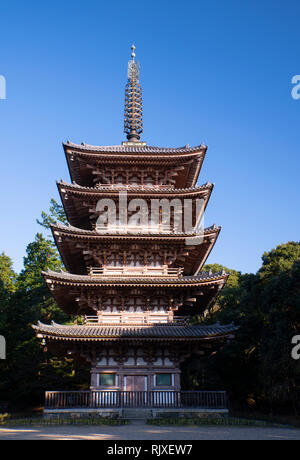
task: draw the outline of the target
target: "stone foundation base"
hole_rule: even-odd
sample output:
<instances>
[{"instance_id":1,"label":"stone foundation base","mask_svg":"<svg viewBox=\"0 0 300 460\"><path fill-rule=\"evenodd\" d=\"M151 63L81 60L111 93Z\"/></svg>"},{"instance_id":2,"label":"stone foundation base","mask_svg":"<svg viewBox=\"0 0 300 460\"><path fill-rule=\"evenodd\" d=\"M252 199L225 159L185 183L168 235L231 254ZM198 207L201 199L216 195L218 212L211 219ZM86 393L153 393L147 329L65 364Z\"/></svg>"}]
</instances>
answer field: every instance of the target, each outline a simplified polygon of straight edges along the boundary
<instances>
[{"instance_id":1,"label":"stone foundation base","mask_svg":"<svg viewBox=\"0 0 300 460\"><path fill-rule=\"evenodd\" d=\"M228 415L228 409L197 409L183 408L181 409L152 409L153 418L165 417L166 418L219 418Z\"/></svg>"},{"instance_id":2,"label":"stone foundation base","mask_svg":"<svg viewBox=\"0 0 300 460\"><path fill-rule=\"evenodd\" d=\"M220 418L225 416L229 413L227 409L205 409L197 408L193 409L189 408L173 409L168 408L166 409L159 409L149 408L143 409L135 408L129 409L123 408L101 409L83 409L76 408L72 409L44 409L44 418L49 419L58 419L62 418L66 419L81 418L107 418L116 419L120 418L127 419L147 419L164 417L165 418Z\"/></svg>"},{"instance_id":3,"label":"stone foundation base","mask_svg":"<svg viewBox=\"0 0 300 460\"><path fill-rule=\"evenodd\" d=\"M43 417L47 419L53 419L66 418L64 419L73 418L112 418L116 419L122 417L122 409L82 409L77 408L73 409L45 409L44 412Z\"/></svg>"}]
</instances>

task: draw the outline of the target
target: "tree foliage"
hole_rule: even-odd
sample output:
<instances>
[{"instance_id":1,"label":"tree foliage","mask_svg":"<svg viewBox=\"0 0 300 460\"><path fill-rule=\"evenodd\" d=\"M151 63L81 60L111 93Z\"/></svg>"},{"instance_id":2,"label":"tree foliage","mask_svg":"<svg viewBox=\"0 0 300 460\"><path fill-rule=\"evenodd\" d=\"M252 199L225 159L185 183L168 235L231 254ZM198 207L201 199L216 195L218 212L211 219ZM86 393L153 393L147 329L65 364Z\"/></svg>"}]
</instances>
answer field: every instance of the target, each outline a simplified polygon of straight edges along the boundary
<instances>
[{"instance_id":1,"label":"tree foliage","mask_svg":"<svg viewBox=\"0 0 300 460\"><path fill-rule=\"evenodd\" d=\"M10 301L15 291L15 285L17 276L13 269L12 261L3 251L0 255L0 335L4 335L2 332L6 330L9 310Z\"/></svg>"},{"instance_id":2,"label":"tree foliage","mask_svg":"<svg viewBox=\"0 0 300 460\"><path fill-rule=\"evenodd\" d=\"M7 360L0 362L0 399L8 399L12 401L30 400L35 401L42 400L43 392L48 389L64 388L67 384L71 389L86 382L86 366L79 366L73 359L55 356L52 352L43 350L31 326L39 321L47 323L54 321L61 323L65 323L71 320L57 305L47 287L41 272L48 269L55 270L60 270L63 266L51 241L47 240L42 234L37 234L34 241L27 246L23 269L17 277L11 270L11 260L4 255L0 256L0 265L7 268L0 273L3 279L2 284L6 286L6 303L1 300L1 313L5 306L5 320L2 324L1 334L6 338L7 346ZM55 388L51 387L52 383L58 384Z\"/></svg>"},{"instance_id":3,"label":"tree foliage","mask_svg":"<svg viewBox=\"0 0 300 460\"><path fill-rule=\"evenodd\" d=\"M217 369L223 383L235 399L246 400L250 396L257 404L261 401L268 402L270 410L275 406L286 404L299 411L300 362L291 358L291 338L300 333L300 242L289 242L263 254L262 259L262 266L256 274L237 274L222 292L213 312L207 319L208 323L218 321L224 324L233 321L239 328L235 335L235 339L231 341L213 358L215 371Z\"/></svg>"},{"instance_id":4,"label":"tree foliage","mask_svg":"<svg viewBox=\"0 0 300 460\"><path fill-rule=\"evenodd\" d=\"M46 229L50 229L51 224L55 224L58 222L63 224L67 224L67 219L63 206L56 202L56 200L52 198L50 202L49 212L47 213L43 211L41 213L41 220L37 219L37 223Z\"/></svg>"}]
</instances>

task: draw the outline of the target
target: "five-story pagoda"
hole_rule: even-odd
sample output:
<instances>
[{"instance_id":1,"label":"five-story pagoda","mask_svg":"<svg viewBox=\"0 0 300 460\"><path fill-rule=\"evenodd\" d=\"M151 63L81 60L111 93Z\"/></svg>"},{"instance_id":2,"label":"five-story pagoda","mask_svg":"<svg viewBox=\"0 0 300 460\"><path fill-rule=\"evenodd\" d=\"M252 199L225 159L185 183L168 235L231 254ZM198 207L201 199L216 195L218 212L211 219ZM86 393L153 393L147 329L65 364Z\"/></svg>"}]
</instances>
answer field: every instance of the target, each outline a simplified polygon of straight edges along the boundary
<instances>
[{"instance_id":1,"label":"five-story pagoda","mask_svg":"<svg viewBox=\"0 0 300 460\"><path fill-rule=\"evenodd\" d=\"M78 145L68 142L63 144L72 183L58 182L58 187L69 225L52 225L53 235L67 271L43 273L45 280L59 306L68 314L84 316L84 325L37 324L34 328L38 336L48 343L64 347L67 352L84 356L91 366L91 390L101 392L165 392L173 395L180 390L180 364L193 353L206 354L217 349L234 331L234 325L220 326L189 325L189 315L200 315L206 311L226 282L228 275L224 273L215 274L201 272L202 268L219 235L220 227L214 226L202 230L202 216L213 189L213 184L196 185L207 149L203 144L195 147L168 148L154 147L140 141L140 136L143 131L142 114L142 93L139 81L139 68L132 46L132 59L128 65L128 80L125 92L125 116L124 131L127 135L127 141L115 146ZM186 230L187 215L193 224ZM98 405L105 400L98 398Z\"/></svg>"}]
</instances>

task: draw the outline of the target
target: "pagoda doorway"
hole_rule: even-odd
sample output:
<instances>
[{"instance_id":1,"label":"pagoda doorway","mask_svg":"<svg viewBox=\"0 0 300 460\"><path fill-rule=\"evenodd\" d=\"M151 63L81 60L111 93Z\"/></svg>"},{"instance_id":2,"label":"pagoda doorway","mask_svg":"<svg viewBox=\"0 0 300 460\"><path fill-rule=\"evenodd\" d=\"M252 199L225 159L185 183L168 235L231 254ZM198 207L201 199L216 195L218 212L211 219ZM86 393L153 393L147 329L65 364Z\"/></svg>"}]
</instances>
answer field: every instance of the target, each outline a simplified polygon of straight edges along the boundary
<instances>
[{"instance_id":1,"label":"pagoda doorway","mask_svg":"<svg viewBox=\"0 0 300 460\"><path fill-rule=\"evenodd\" d=\"M129 375L125 377L124 381L125 385L125 391L146 391L147 389L147 376L143 375Z\"/></svg>"}]
</instances>

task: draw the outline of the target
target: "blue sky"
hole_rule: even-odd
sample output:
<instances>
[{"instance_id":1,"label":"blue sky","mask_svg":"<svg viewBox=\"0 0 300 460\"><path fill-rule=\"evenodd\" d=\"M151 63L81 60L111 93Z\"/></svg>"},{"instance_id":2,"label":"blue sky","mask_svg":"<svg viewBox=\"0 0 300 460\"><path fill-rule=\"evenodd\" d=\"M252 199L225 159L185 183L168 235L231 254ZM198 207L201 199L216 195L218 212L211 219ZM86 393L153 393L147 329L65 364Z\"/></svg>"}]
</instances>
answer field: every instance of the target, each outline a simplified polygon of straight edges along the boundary
<instances>
[{"instance_id":1,"label":"blue sky","mask_svg":"<svg viewBox=\"0 0 300 460\"><path fill-rule=\"evenodd\" d=\"M284 242L299 239L300 101L291 97L291 78L300 73L300 4L298 0L228 1L147 1L130 3L121 1L12 1L1 4L0 53L0 72L7 80L7 100L0 100L1 208L0 251L4 250L13 259L15 270L20 271L26 246L40 229L35 221L42 209L47 210L50 198L58 198L55 181L62 178L69 179L61 142L68 140L99 145L118 144L126 138L123 132L123 105L127 66L131 44L135 42L137 59L140 63L144 108L144 139L149 145L174 146L208 144L208 154L198 183L209 181L216 183L206 214L205 225L222 224L222 233L208 261L220 263L243 272L255 272L260 266L262 253Z\"/></svg>"}]
</instances>

